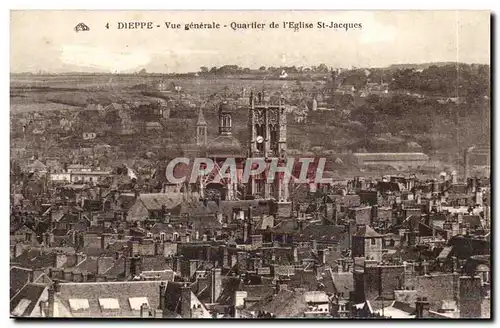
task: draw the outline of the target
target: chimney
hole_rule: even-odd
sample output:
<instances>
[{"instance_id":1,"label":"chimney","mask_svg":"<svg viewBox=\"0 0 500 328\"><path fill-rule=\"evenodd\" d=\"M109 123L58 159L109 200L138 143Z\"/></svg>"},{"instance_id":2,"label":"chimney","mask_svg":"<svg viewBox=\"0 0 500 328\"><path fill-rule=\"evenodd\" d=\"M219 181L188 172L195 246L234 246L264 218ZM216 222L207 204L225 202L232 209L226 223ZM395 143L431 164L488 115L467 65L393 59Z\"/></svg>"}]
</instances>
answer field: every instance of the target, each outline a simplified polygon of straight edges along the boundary
<instances>
[{"instance_id":1,"label":"chimney","mask_svg":"<svg viewBox=\"0 0 500 328\"><path fill-rule=\"evenodd\" d=\"M24 250L23 245L19 243L16 243L14 246L14 257L16 258L22 254Z\"/></svg>"},{"instance_id":2,"label":"chimney","mask_svg":"<svg viewBox=\"0 0 500 328\"><path fill-rule=\"evenodd\" d=\"M54 284L48 288L48 302L47 317L54 317L54 311L55 295L56 291L54 286L56 282L54 282Z\"/></svg>"},{"instance_id":3,"label":"chimney","mask_svg":"<svg viewBox=\"0 0 500 328\"><path fill-rule=\"evenodd\" d=\"M296 245L292 245L292 251L294 262L294 263L298 263L299 262L298 253L298 249Z\"/></svg>"},{"instance_id":4,"label":"chimney","mask_svg":"<svg viewBox=\"0 0 500 328\"><path fill-rule=\"evenodd\" d=\"M477 187L475 194L475 201L476 205L482 206L483 204L483 192L478 188Z\"/></svg>"},{"instance_id":5,"label":"chimney","mask_svg":"<svg viewBox=\"0 0 500 328\"><path fill-rule=\"evenodd\" d=\"M29 270L28 273L28 279L29 283L33 283L34 281L34 270Z\"/></svg>"},{"instance_id":6,"label":"chimney","mask_svg":"<svg viewBox=\"0 0 500 328\"><path fill-rule=\"evenodd\" d=\"M428 262L425 260L424 260L422 265L423 267L423 273L425 276L428 272Z\"/></svg>"},{"instance_id":7,"label":"chimney","mask_svg":"<svg viewBox=\"0 0 500 328\"><path fill-rule=\"evenodd\" d=\"M148 309L149 311L149 307L147 303L143 303L140 307L140 317L142 318L147 317L149 316Z\"/></svg>"},{"instance_id":8,"label":"chimney","mask_svg":"<svg viewBox=\"0 0 500 328\"><path fill-rule=\"evenodd\" d=\"M453 269L453 273L458 273L458 263L459 265L457 257L453 256L455 257L452 257Z\"/></svg>"},{"instance_id":9,"label":"chimney","mask_svg":"<svg viewBox=\"0 0 500 328\"><path fill-rule=\"evenodd\" d=\"M192 294L190 287L185 284L185 285L181 287L181 317L185 319L187 318L191 318L191 292Z\"/></svg>"},{"instance_id":10,"label":"chimney","mask_svg":"<svg viewBox=\"0 0 500 328\"><path fill-rule=\"evenodd\" d=\"M163 280L160 284L159 289L159 304L158 309L160 310L164 310L165 308L166 284Z\"/></svg>"},{"instance_id":11,"label":"chimney","mask_svg":"<svg viewBox=\"0 0 500 328\"><path fill-rule=\"evenodd\" d=\"M216 269L212 269L211 275L210 290L210 301L212 304L216 302L220 296L222 283L221 273L221 269L219 268L214 268Z\"/></svg>"},{"instance_id":12,"label":"chimney","mask_svg":"<svg viewBox=\"0 0 500 328\"><path fill-rule=\"evenodd\" d=\"M228 250L226 246L225 245L221 245L219 249L222 262L222 264L223 268L227 268L229 266L228 259Z\"/></svg>"},{"instance_id":13,"label":"chimney","mask_svg":"<svg viewBox=\"0 0 500 328\"><path fill-rule=\"evenodd\" d=\"M190 278L194 276L196 272L198 265L198 261L196 260L191 259L190 261L189 259L189 276Z\"/></svg>"},{"instance_id":14,"label":"chimney","mask_svg":"<svg viewBox=\"0 0 500 328\"><path fill-rule=\"evenodd\" d=\"M240 274L246 271L247 269L247 253L242 251L238 251L240 252L237 252L237 259L238 271Z\"/></svg>"},{"instance_id":15,"label":"chimney","mask_svg":"<svg viewBox=\"0 0 500 328\"><path fill-rule=\"evenodd\" d=\"M286 290L288 287L286 283L286 281L278 279L276 282L276 286L275 291L276 294L283 290Z\"/></svg>"},{"instance_id":16,"label":"chimney","mask_svg":"<svg viewBox=\"0 0 500 328\"><path fill-rule=\"evenodd\" d=\"M433 179L432 183L431 184L431 189L432 193L437 193L439 191L438 188L438 183L436 179Z\"/></svg>"},{"instance_id":17,"label":"chimney","mask_svg":"<svg viewBox=\"0 0 500 328\"><path fill-rule=\"evenodd\" d=\"M243 243L245 243L245 245L248 241L248 224L246 220L243 224Z\"/></svg>"},{"instance_id":18,"label":"chimney","mask_svg":"<svg viewBox=\"0 0 500 328\"><path fill-rule=\"evenodd\" d=\"M376 220L377 222L378 216L378 205L373 205L371 209L371 221L373 224Z\"/></svg>"},{"instance_id":19,"label":"chimney","mask_svg":"<svg viewBox=\"0 0 500 328\"><path fill-rule=\"evenodd\" d=\"M253 230L253 210L252 206L249 206L248 210L247 219L247 236L249 236L252 234Z\"/></svg>"},{"instance_id":20,"label":"chimney","mask_svg":"<svg viewBox=\"0 0 500 328\"><path fill-rule=\"evenodd\" d=\"M103 233L102 235L101 233L101 249L106 249L111 239L111 235L107 233Z\"/></svg>"},{"instance_id":21,"label":"chimney","mask_svg":"<svg viewBox=\"0 0 500 328\"><path fill-rule=\"evenodd\" d=\"M142 271L142 260L140 256L138 254L130 259L130 272L132 276L138 276Z\"/></svg>"},{"instance_id":22,"label":"chimney","mask_svg":"<svg viewBox=\"0 0 500 328\"><path fill-rule=\"evenodd\" d=\"M128 279L130 277L131 273L131 258L127 256L124 256L124 273L125 279Z\"/></svg>"},{"instance_id":23,"label":"chimney","mask_svg":"<svg viewBox=\"0 0 500 328\"><path fill-rule=\"evenodd\" d=\"M65 265L67 261L67 257L66 254L62 253L63 252L59 252L55 254L54 261L54 267L56 268L60 268L64 266L64 263Z\"/></svg>"},{"instance_id":24,"label":"chimney","mask_svg":"<svg viewBox=\"0 0 500 328\"><path fill-rule=\"evenodd\" d=\"M457 172L456 171L452 171L451 176L451 183L454 185L458 183L457 174Z\"/></svg>"},{"instance_id":25,"label":"chimney","mask_svg":"<svg viewBox=\"0 0 500 328\"><path fill-rule=\"evenodd\" d=\"M97 270L96 274L98 275L103 274L106 270L107 269L105 265L106 261L106 260L103 256L99 256L96 261L96 267L97 265L96 272Z\"/></svg>"},{"instance_id":26,"label":"chimney","mask_svg":"<svg viewBox=\"0 0 500 328\"><path fill-rule=\"evenodd\" d=\"M329 252L328 249L324 249L322 250L318 250L318 257L321 264L325 264L326 262L326 256L328 253Z\"/></svg>"},{"instance_id":27,"label":"chimney","mask_svg":"<svg viewBox=\"0 0 500 328\"><path fill-rule=\"evenodd\" d=\"M427 297L418 297L416 303L415 302L416 314L416 318L419 319L428 317L428 313L430 305L428 300Z\"/></svg>"},{"instance_id":28,"label":"chimney","mask_svg":"<svg viewBox=\"0 0 500 328\"><path fill-rule=\"evenodd\" d=\"M471 183L471 192L474 193L476 192L477 188L477 179L473 178L470 179Z\"/></svg>"}]
</instances>

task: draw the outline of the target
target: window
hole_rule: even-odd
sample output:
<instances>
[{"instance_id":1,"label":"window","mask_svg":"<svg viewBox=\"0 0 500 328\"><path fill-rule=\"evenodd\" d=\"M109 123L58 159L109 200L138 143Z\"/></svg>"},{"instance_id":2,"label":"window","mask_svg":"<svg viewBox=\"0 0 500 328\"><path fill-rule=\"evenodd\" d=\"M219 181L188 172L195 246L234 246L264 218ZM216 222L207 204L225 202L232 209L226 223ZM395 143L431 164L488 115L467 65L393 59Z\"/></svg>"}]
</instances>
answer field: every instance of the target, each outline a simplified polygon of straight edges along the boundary
<instances>
[{"instance_id":1,"label":"window","mask_svg":"<svg viewBox=\"0 0 500 328\"><path fill-rule=\"evenodd\" d=\"M69 299L70 309L73 311L85 310L89 309L89 304L88 299Z\"/></svg>"},{"instance_id":2,"label":"window","mask_svg":"<svg viewBox=\"0 0 500 328\"><path fill-rule=\"evenodd\" d=\"M145 304L149 307L148 297L133 297L131 298L129 298L129 304L132 310L139 311L140 311L142 305Z\"/></svg>"},{"instance_id":3,"label":"window","mask_svg":"<svg viewBox=\"0 0 500 328\"><path fill-rule=\"evenodd\" d=\"M166 238L166 234L163 232L161 233L160 234L160 239L163 243L164 242Z\"/></svg>"},{"instance_id":4,"label":"window","mask_svg":"<svg viewBox=\"0 0 500 328\"><path fill-rule=\"evenodd\" d=\"M101 308L101 310L116 310L120 309L119 303L117 299L115 298L100 298L99 300L99 304Z\"/></svg>"},{"instance_id":5,"label":"window","mask_svg":"<svg viewBox=\"0 0 500 328\"><path fill-rule=\"evenodd\" d=\"M25 236L25 241L27 242L31 242L32 240L32 234L30 233L26 233Z\"/></svg>"},{"instance_id":6,"label":"window","mask_svg":"<svg viewBox=\"0 0 500 328\"><path fill-rule=\"evenodd\" d=\"M371 245L376 245L376 239L375 238L371 238Z\"/></svg>"}]
</instances>

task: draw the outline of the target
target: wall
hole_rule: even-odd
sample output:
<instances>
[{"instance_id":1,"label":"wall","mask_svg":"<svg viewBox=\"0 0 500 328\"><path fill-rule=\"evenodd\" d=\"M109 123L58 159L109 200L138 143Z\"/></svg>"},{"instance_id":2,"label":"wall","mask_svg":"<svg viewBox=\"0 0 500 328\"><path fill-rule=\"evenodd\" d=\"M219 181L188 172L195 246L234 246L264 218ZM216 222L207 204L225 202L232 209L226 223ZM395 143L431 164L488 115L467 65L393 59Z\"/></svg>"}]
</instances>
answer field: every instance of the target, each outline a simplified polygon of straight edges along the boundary
<instances>
[{"instance_id":1,"label":"wall","mask_svg":"<svg viewBox=\"0 0 500 328\"><path fill-rule=\"evenodd\" d=\"M392 298L394 295L394 291L403 288L404 282L404 266L383 266L379 267L381 278L380 276L380 280L382 295L387 298Z\"/></svg>"},{"instance_id":2,"label":"wall","mask_svg":"<svg viewBox=\"0 0 500 328\"><path fill-rule=\"evenodd\" d=\"M365 257L378 262L382 260L382 248L383 238L369 238L364 240L364 249Z\"/></svg>"},{"instance_id":3,"label":"wall","mask_svg":"<svg viewBox=\"0 0 500 328\"><path fill-rule=\"evenodd\" d=\"M397 301L413 305L414 304L415 304L417 298L415 290L396 290L395 289L394 294L395 301Z\"/></svg>"},{"instance_id":4,"label":"wall","mask_svg":"<svg viewBox=\"0 0 500 328\"><path fill-rule=\"evenodd\" d=\"M460 277L459 280L460 285L459 290L459 296L460 298L459 302L460 318L480 318L482 314L482 311L481 307L483 298L481 294L482 292L481 280L478 276L474 277L466 276L468 277Z\"/></svg>"},{"instance_id":5,"label":"wall","mask_svg":"<svg viewBox=\"0 0 500 328\"><path fill-rule=\"evenodd\" d=\"M167 242L163 244L164 249L163 252L163 256L166 257L175 256L177 253L177 248L178 250L177 243L169 243Z\"/></svg>"},{"instance_id":6,"label":"wall","mask_svg":"<svg viewBox=\"0 0 500 328\"><path fill-rule=\"evenodd\" d=\"M441 274L427 277L425 276L415 276L415 289L419 297L427 297L430 303L431 309L438 307L440 304L438 303L444 299L455 299L458 295L458 274Z\"/></svg>"}]
</instances>

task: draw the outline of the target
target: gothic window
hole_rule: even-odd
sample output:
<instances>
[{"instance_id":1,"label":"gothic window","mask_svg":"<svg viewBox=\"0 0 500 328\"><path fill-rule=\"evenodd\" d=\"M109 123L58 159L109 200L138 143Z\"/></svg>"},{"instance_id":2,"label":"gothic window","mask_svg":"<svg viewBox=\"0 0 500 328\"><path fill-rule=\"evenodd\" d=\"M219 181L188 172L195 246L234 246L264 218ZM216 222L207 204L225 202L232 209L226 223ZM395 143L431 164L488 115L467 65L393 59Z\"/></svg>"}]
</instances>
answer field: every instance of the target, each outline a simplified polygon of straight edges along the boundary
<instances>
[{"instance_id":1,"label":"gothic window","mask_svg":"<svg viewBox=\"0 0 500 328\"><path fill-rule=\"evenodd\" d=\"M278 123L278 118L277 111L273 110L269 110L268 112L268 116L269 124L272 125L277 125Z\"/></svg>"}]
</instances>

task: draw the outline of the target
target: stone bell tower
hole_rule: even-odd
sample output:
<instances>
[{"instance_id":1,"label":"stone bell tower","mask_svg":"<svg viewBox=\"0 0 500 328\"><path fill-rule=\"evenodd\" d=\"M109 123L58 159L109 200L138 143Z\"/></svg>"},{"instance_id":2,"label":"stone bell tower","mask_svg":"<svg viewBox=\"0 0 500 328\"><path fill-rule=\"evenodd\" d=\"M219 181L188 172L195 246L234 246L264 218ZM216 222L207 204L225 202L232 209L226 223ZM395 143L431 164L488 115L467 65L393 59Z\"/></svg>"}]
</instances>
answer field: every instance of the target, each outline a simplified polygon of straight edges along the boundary
<instances>
[{"instance_id":1,"label":"stone bell tower","mask_svg":"<svg viewBox=\"0 0 500 328\"><path fill-rule=\"evenodd\" d=\"M268 163L278 160L283 166L286 165L286 150L287 142L286 129L287 125L285 107L280 96L276 104L271 104L265 101L265 91L263 90L255 96L252 90L250 96L249 123L249 133L250 137L249 148L249 157L254 158L262 158ZM260 177L251 178L251 184L250 189L252 195L258 195L266 199L274 198L279 203L289 203L289 198L288 183L281 178L275 179L272 183L268 183L265 178L265 173Z\"/></svg>"}]
</instances>

